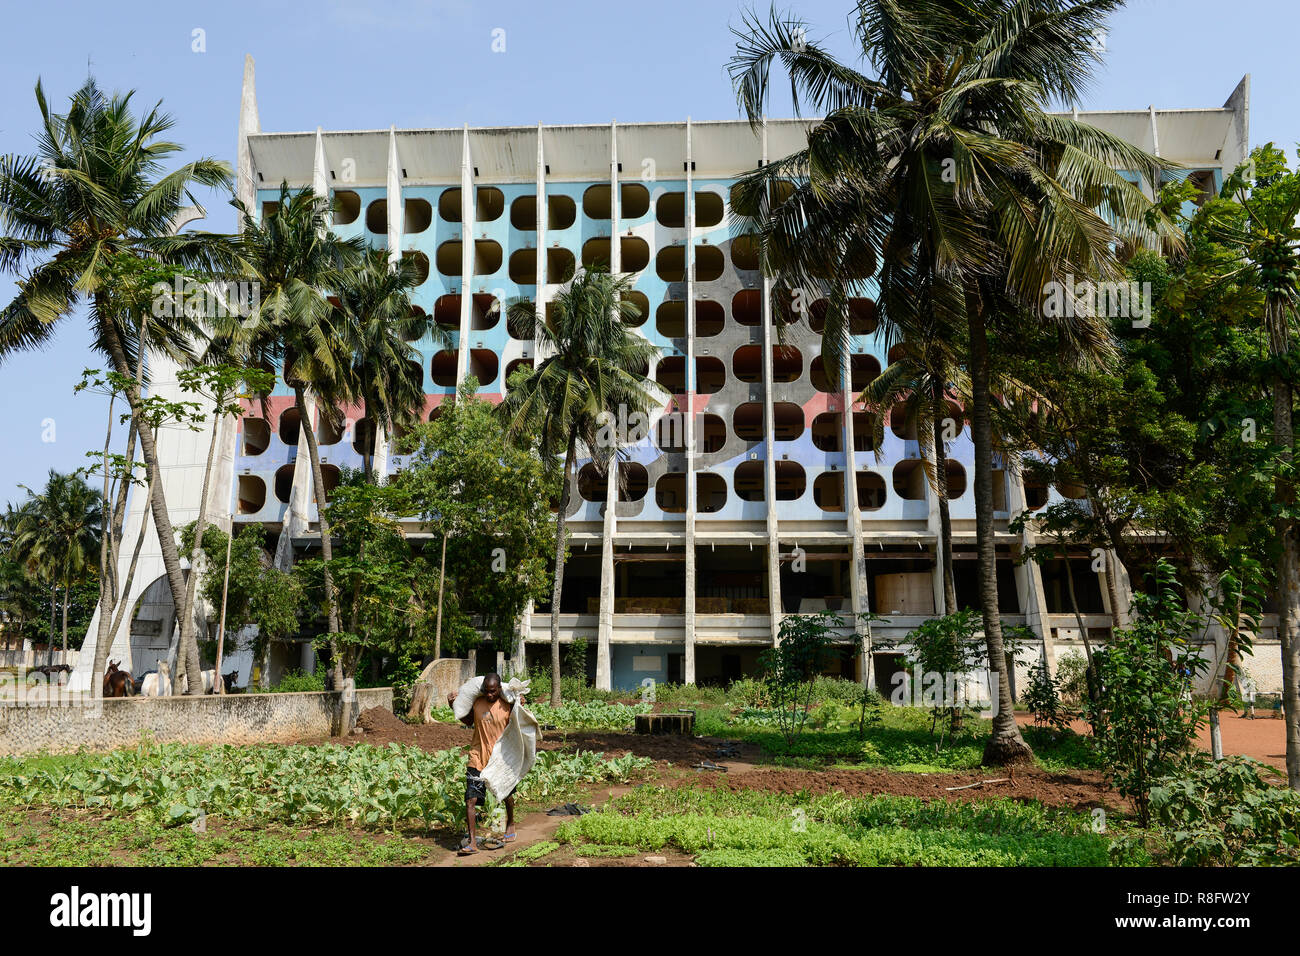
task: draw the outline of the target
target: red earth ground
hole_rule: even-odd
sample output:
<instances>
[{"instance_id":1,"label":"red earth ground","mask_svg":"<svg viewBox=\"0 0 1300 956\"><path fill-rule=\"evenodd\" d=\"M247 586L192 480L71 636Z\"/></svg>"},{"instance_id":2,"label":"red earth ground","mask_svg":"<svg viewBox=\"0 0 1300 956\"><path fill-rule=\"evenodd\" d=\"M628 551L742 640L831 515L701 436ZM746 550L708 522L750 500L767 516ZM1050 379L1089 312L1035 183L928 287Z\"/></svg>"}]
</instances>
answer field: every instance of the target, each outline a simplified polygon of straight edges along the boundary
<instances>
[{"instance_id":1,"label":"red earth ground","mask_svg":"<svg viewBox=\"0 0 1300 956\"><path fill-rule=\"evenodd\" d=\"M1285 722L1273 716L1274 711L1257 711L1260 715L1252 720L1229 712L1221 714L1221 735L1224 754L1247 756L1268 764L1285 772ZM1198 745L1205 751L1210 751L1210 739L1209 728L1205 725L1198 734ZM1077 733L1086 735L1090 732L1088 724L1080 719L1071 722L1071 728ZM1017 720L1023 725L1032 725L1033 717L1027 715L1017 715Z\"/></svg>"}]
</instances>

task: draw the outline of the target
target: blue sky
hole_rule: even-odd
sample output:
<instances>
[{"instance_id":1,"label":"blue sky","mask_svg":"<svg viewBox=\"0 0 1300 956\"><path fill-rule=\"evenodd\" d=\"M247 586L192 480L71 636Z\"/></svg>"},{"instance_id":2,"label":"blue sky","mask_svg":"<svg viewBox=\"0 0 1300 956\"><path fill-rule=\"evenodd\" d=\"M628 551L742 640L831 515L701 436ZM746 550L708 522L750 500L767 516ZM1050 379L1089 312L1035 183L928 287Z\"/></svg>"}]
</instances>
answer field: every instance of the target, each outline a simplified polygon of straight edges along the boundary
<instances>
[{"instance_id":1,"label":"blue sky","mask_svg":"<svg viewBox=\"0 0 1300 956\"><path fill-rule=\"evenodd\" d=\"M653 4L582 0L407 0L191 3L53 3L13 5L0 44L0 153L29 152L38 114L32 89L40 76L52 105L59 109L91 70L105 89L136 90L140 107L162 100L179 121L171 136L187 148L187 155L234 159L243 56L255 56L262 129L282 130L518 124L735 118L737 111L724 68L735 44L729 28L750 5L724 0L658 0ZM1300 102L1295 98L1294 53L1300 9L1293 0L1134 0L1111 20L1105 62L1084 106L1103 109L1220 106L1245 72L1252 74L1251 144L1273 140L1293 154L1300 132ZM103 439L104 401L72 392L83 368L103 365L90 349L85 319L79 314L66 318L51 348L10 358L0 368L0 503L21 498L18 483L39 487L48 469L70 470ZM849 0L795 0L777 7L796 11L810 23L809 34L847 57ZM207 228L232 230L235 216L221 197L209 197ZM0 275L0 294L6 302L14 290L12 277ZM504 30L505 52L492 52L495 30ZM777 99L771 115L788 114L788 105ZM195 52L197 29L205 50Z\"/></svg>"}]
</instances>

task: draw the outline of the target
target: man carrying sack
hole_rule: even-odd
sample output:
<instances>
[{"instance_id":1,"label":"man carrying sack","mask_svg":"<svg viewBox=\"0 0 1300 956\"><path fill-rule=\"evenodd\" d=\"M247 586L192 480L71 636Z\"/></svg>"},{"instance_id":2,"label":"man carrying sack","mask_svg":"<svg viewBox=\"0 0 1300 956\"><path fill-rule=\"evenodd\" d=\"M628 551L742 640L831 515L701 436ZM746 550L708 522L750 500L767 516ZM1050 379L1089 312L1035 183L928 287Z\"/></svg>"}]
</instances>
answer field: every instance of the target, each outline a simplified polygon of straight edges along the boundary
<instances>
[{"instance_id":1,"label":"man carrying sack","mask_svg":"<svg viewBox=\"0 0 1300 956\"><path fill-rule=\"evenodd\" d=\"M513 794L519 782L530 770L536 759L536 744L540 736L540 725L522 703L529 685L516 679L503 686L499 675L492 673L480 678L473 678L461 686L458 693L448 695L448 702L457 718L472 729L473 734L466 778L466 805L468 838L459 850L460 856L476 853L480 844L476 829L476 804L487 799L488 791L504 802L506 810L506 831L501 840L508 842L515 838Z\"/></svg>"}]
</instances>

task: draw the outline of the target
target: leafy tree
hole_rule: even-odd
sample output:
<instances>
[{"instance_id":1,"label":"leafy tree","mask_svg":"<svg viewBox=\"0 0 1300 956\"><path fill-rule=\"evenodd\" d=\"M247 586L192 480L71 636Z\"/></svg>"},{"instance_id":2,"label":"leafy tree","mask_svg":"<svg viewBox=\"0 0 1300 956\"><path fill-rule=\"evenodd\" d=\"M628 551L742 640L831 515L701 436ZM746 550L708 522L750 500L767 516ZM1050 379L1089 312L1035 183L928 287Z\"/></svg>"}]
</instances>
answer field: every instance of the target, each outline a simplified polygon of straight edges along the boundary
<instances>
[{"instance_id":1,"label":"leafy tree","mask_svg":"<svg viewBox=\"0 0 1300 956\"><path fill-rule=\"evenodd\" d=\"M1300 790L1300 525L1293 465L1297 442L1292 421L1297 373L1297 356L1291 342L1300 302L1300 173L1287 170L1284 154L1269 145L1253 153L1249 168L1237 170L1225 184L1221 194L1235 198L1236 208L1216 204L1208 214L1212 236L1241 256L1234 276L1245 276L1263 297L1262 325L1269 344L1269 389L1273 406L1272 439L1280 465L1274 476L1274 532L1277 546L1276 587L1279 609L1278 631L1281 644L1284 712L1286 721L1288 782L1292 789Z\"/></svg>"},{"instance_id":2,"label":"leafy tree","mask_svg":"<svg viewBox=\"0 0 1300 956\"><path fill-rule=\"evenodd\" d=\"M141 393L136 358L146 350L175 357L183 364L194 357L192 343L205 337L198 321L183 315L151 317L122 301L110 277L123 260L143 260L206 268L227 249L226 238L205 233L174 233L174 224L187 203L196 205L190 191L193 185L230 188L232 177L228 163L205 157L164 172L164 163L182 147L162 138L175 122L158 105L138 119L130 111L133 93L106 95L91 78L72 97L66 114L50 110L39 80L35 92L41 119L35 154L0 156L0 271L23 273L18 294L0 313L0 360L24 350L48 346L58 325L83 299L88 301L95 349L108 356L116 373L135 379L126 391L149 478L150 506L175 607L184 607L185 585L161 480L154 428L139 416ZM104 664L97 649L92 688L97 688Z\"/></svg>"},{"instance_id":3,"label":"leafy tree","mask_svg":"<svg viewBox=\"0 0 1300 956\"><path fill-rule=\"evenodd\" d=\"M471 375L461 386L454 401L445 404L438 419L415 427L404 446L414 450L413 459L397 481L418 513L443 540L443 555L451 554L445 567L439 560L438 616L442 612L443 578L448 567L455 599L461 613L478 614L497 641L508 643L528 601L544 598L548 586L546 560L553 543L552 518L547 503L558 492L556 478L533 449L506 441L505 427L490 403L477 398L478 381ZM441 628L435 625L434 655L441 656Z\"/></svg>"},{"instance_id":4,"label":"leafy tree","mask_svg":"<svg viewBox=\"0 0 1300 956\"><path fill-rule=\"evenodd\" d=\"M42 631L41 618L45 619L44 627L48 627L50 617L44 603L48 596L43 588L35 583L23 562L15 552L13 543L18 527L30 505L30 498L16 506L9 502L0 517L0 634L7 645L16 638L20 647L23 639L38 638Z\"/></svg>"},{"instance_id":5,"label":"leafy tree","mask_svg":"<svg viewBox=\"0 0 1300 956\"><path fill-rule=\"evenodd\" d=\"M773 705L777 712L779 726L789 748L802 733L811 707L813 687L823 670L839 657L841 650L835 645L836 632L842 623L835 612L821 611L814 614L793 614L782 617L778 643L760 653L758 663L762 678L769 690Z\"/></svg>"},{"instance_id":6,"label":"leafy tree","mask_svg":"<svg viewBox=\"0 0 1300 956\"><path fill-rule=\"evenodd\" d=\"M1073 715L1064 705L1059 692L1058 683L1048 672L1046 657L1030 671L1029 683L1023 698L1023 702L1033 715L1036 724L1045 725L1060 733L1067 730Z\"/></svg>"},{"instance_id":7,"label":"leafy tree","mask_svg":"<svg viewBox=\"0 0 1300 956\"><path fill-rule=\"evenodd\" d=\"M559 615L567 541L565 527L579 442L600 471L606 471L617 449L598 439L607 415L620 422L638 413L644 415L660 404L645 373L659 350L628 327L627 321L639 318L639 308L627 296L633 285L632 277L589 268L575 277L551 302L551 319L544 321L531 302L519 300L508 305L507 320L519 329L534 328L539 354L547 356L530 374L520 374L500 407L510 440L536 449L548 465L563 456L562 484L556 517L555 566L551 605L551 706L560 705L561 661Z\"/></svg>"},{"instance_id":8,"label":"leafy tree","mask_svg":"<svg viewBox=\"0 0 1300 956\"><path fill-rule=\"evenodd\" d=\"M48 584L52 605L58 588L62 589L62 645L65 656L68 648L69 607L73 585L93 573L94 563L100 549L103 515L100 498L78 473L63 474L51 469L44 487L39 494L28 489L29 507L23 510L16 524L11 546L18 559L34 577ZM52 662L54 639L50 635L50 658Z\"/></svg>"},{"instance_id":9,"label":"leafy tree","mask_svg":"<svg viewBox=\"0 0 1300 956\"><path fill-rule=\"evenodd\" d=\"M918 308L933 308L960 340L972 392L971 418L975 455L974 493L983 628L1001 699L984 760L999 765L1033 758L1015 722L998 609L993 523L992 334L1015 338L1025 327L1052 323L1068 355L1105 357L1111 351L1103 322L1043 315L1042 297L1051 283L1073 276L1118 279L1117 230L1134 241L1153 237L1147 218L1162 231L1170 225L1116 166L1156 181L1166 164L1114 136L1048 110L1049 99L1075 104L1097 58L1089 42L1121 0L1101 0L1068 6L1052 0L914 0L903 12L893 0L861 0L852 23L857 43L874 76L840 63L808 38L802 22L773 13L768 23L747 16L729 68L742 110L756 125L765 113L773 60L789 72L797 110L804 102L826 115L809 132L807 148L755 170L736 187L742 227L757 236L764 270L792 289L828 288L834 298L876 276L882 320L907 325ZM847 310L830 309L823 337L823 359L833 368L847 343Z\"/></svg>"},{"instance_id":10,"label":"leafy tree","mask_svg":"<svg viewBox=\"0 0 1300 956\"><path fill-rule=\"evenodd\" d=\"M327 587L336 586L338 610L347 628L325 639L335 657L332 663L338 678L334 686L340 689L343 680L354 677L360 659L367 650L379 647L394 648L405 630L411 595L409 572L410 547L395 515L409 513L409 497L397 486L379 485L358 472L350 472L340 481L325 512L336 544L329 557L302 560L296 569L309 594L318 595Z\"/></svg>"},{"instance_id":11,"label":"leafy tree","mask_svg":"<svg viewBox=\"0 0 1300 956\"><path fill-rule=\"evenodd\" d=\"M912 688L913 702L932 708L931 735L943 723L935 748L940 750L946 738L960 730L966 705L965 681L968 676L985 669L992 676L986 643L980 640L981 618L974 610L966 609L928 620L913 630L902 640L906 665L921 672L921 686ZM1008 657L1007 666L1012 666L1021 649L1022 635L1009 627L1006 644Z\"/></svg>"}]
</instances>

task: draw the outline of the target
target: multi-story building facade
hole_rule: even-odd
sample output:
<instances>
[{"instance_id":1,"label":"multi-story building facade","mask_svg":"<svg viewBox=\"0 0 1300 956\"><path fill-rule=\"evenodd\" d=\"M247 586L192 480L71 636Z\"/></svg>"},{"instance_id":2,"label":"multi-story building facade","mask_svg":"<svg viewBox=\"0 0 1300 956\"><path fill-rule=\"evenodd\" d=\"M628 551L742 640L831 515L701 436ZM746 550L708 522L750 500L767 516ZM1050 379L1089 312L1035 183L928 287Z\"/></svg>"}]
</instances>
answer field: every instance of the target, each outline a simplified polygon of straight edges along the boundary
<instances>
[{"instance_id":1,"label":"multi-story building facade","mask_svg":"<svg viewBox=\"0 0 1300 956\"><path fill-rule=\"evenodd\" d=\"M916 435L894 414L878 448L855 395L889 363L869 292L851 302L852 347L841 376L823 367L819 343L826 302L811 300L797 323L779 329L772 319L772 280L760 273L754 248L732 223L731 186L747 171L802 148L811 120L770 120L756 128L743 121L271 133L259 130L251 61L246 65L238 144L238 195L249 208L265 214L283 182L333 197L335 231L415 261L424 277L412 301L451 342L414 341L425 383L424 417L434 417L468 374L478 379L480 397L500 402L513 369L539 360L535 341L511 333L502 306L518 296L545 306L577 270L600 263L634 277L641 333L660 350L647 375L661 386L663 401L644 436L628 445L615 482L581 462L570 503L571 550L560 608L534 607L521 620L512 666L549 641L550 615L559 613L562 641L586 640L596 686L634 687L644 680L718 681L751 672L761 649L773 645L783 614L828 609L842 613L844 641L856 649L845 675L884 683L896 662L867 650L856 615L871 609L889 619L874 634L899 639L943 605L937 504L923 473ZM318 540L303 426L282 382L271 397L269 418L251 405L242 420L223 427L211 510L279 533L281 560ZM1248 153L1248 78L1221 108L1088 112L1079 117L1177 163L1210 192ZM1029 626L1052 656L1080 638L1063 593L1065 562L1044 566L1016 561L1033 537L1006 530L1013 515L1080 490L1027 486L1012 468L995 471L999 592L1005 619ZM976 605L972 444L960 409L953 407L956 434L946 450L958 601ZM343 430L315 421L327 487L372 448L378 471L392 474L405 464L391 442L352 410ZM169 646L169 600L160 567L143 574L134 629L115 635L115 654L145 660ZM169 505L182 523L196 510L207 437L175 433L166 476ZM1111 628L1108 588L1083 554L1070 562L1086 611L1084 625L1102 635ZM277 661L297 666L297 649L279 648Z\"/></svg>"}]
</instances>

